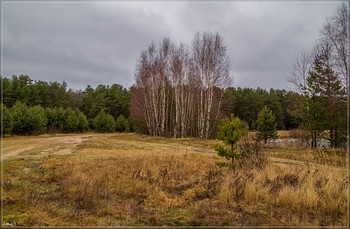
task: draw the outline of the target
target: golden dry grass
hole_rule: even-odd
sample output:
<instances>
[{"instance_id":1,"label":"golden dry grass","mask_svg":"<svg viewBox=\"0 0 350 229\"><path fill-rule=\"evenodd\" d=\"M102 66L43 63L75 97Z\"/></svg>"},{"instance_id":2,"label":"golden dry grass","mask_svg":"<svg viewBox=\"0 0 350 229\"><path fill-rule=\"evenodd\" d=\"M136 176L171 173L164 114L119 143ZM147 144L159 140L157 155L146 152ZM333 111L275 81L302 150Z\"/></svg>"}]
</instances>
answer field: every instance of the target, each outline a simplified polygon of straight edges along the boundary
<instances>
[{"instance_id":1,"label":"golden dry grass","mask_svg":"<svg viewBox=\"0 0 350 229\"><path fill-rule=\"evenodd\" d=\"M70 154L58 155L52 150L45 154L30 156L30 150L4 160L4 222L15 222L19 225L30 226L108 226L114 225L139 226L196 226L200 225L269 226L339 226L346 225L347 183L345 163L330 163L332 158L316 160L319 153L308 149L299 149L264 147L263 154L242 160L229 167L216 166L216 162L227 163L226 158L218 157L212 147L219 142L214 140L152 138L133 134L89 134L87 138L76 145L70 145ZM43 137L25 137L4 139L4 149L9 149L17 140L20 147L33 142L33 148L54 147L48 135ZM303 163L293 163L294 159L287 157L293 150L298 151L297 162ZM343 153L337 153L337 158L346 159ZM301 152L307 152L311 155L303 157ZM285 163L282 159L290 161ZM88 135L77 135L83 137Z\"/></svg>"}]
</instances>

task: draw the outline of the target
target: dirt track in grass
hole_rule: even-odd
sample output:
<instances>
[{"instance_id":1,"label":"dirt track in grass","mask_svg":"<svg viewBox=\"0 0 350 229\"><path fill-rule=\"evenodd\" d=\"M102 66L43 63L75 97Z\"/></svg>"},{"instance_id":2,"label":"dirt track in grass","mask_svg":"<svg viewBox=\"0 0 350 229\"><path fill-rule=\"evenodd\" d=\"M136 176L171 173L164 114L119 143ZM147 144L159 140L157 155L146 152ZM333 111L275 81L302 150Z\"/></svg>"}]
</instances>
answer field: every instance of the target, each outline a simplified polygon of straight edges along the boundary
<instances>
[{"instance_id":1,"label":"dirt track in grass","mask_svg":"<svg viewBox=\"0 0 350 229\"><path fill-rule=\"evenodd\" d=\"M3 143L2 160L5 160L9 158L19 158L31 156L52 155L63 155L72 153L75 148L84 141L93 136L91 135L64 135L56 136L44 135L42 136L30 136L16 137L4 139Z\"/></svg>"}]
</instances>

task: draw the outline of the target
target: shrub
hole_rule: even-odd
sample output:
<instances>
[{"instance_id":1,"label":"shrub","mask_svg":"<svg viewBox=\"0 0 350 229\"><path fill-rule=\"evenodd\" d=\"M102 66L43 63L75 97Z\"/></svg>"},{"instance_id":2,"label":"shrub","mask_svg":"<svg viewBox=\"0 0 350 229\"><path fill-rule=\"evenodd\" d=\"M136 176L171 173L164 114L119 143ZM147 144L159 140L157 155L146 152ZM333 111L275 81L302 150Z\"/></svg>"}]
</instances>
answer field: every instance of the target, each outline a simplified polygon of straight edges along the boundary
<instances>
[{"instance_id":1,"label":"shrub","mask_svg":"<svg viewBox=\"0 0 350 229\"><path fill-rule=\"evenodd\" d=\"M76 109L75 112L79 122L78 127L78 131L80 132L84 132L88 130L89 128L87 117L78 109Z\"/></svg>"},{"instance_id":2,"label":"shrub","mask_svg":"<svg viewBox=\"0 0 350 229\"><path fill-rule=\"evenodd\" d=\"M47 108L45 109L46 115L48 120L47 127L48 132L53 133L62 131L61 123L63 122L63 115L64 111L63 108L57 109L59 108ZM60 113L60 112L62 112L61 116Z\"/></svg>"},{"instance_id":3,"label":"shrub","mask_svg":"<svg viewBox=\"0 0 350 229\"><path fill-rule=\"evenodd\" d=\"M126 122L127 120L127 124L126 127L125 132L128 133L132 131L131 128L131 124L129 120L127 118Z\"/></svg>"},{"instance_id":4,"label":"shrub","mask_svg":"<svg viewBox=\"0 0 350 229\"><path fill-rule=\"evenodd\" d=\"M27 118L26 113L28 109L26 105L25 104L18 101L18 102L15 103L11 109L11 113L13 117L13 128L12 132L15 134L23 135L27 133L28 132L27 125Z\"/></svg>"},{"instance_id":5,"label":"shrub","mask_svg":"<svg viewBox=\"0 0 350 229\"><path fill-rule=\"evenodd\" d=\"M127 120L128 125L127 126L126 130L124 131L128 133L129 132L134 132L135 130L135 125L134 121L130 116Z\"/></svg>"},{"instance_id":6,"label":"shrub","mask_svg":"<svg viewBox=\"0 0 350 229\"><path fill-rule=\"evenodd\" d=\"M64 132L76 132L78 130L79 124L79 120L74 111L70 108L66 108L64 112L64 119L63 124L64 122L63 128Z\"/></svg>"},{"instance_id":7,"label":"shrub","mask_svg":"<svg viewBox=\"0 0 350 229\"><path fill-rule=\"evenodd\" d=\"M6 106L1 104L3 109L2 111L3 116L3 120L2 127L3 125L3 130L2 134L4 135L7 134L11 134L13 127L13 117L10 111Z\"/></svg>"},{"instance_id":8,"label":"shrub","mask_svg":"<svg viewBox=\"0 0 350 229\"><path fill-rule=\"evenodd\" d=\"M63 126L65 123L64 118L65 120L65 110L61 107L57 108L55 108L57 112L57 117L58 121L57 123L57 127L60 133L61 132L63 131Z\"/></svg>"},{"instance_id":9,"label":"shrub","mask_svg":"<svg viewBox=\"0 0 350 229\"><path fill-rule=\"evenodd\" d=\"M128 125L129 127L127 119L125 119L123 115L119 115L119 116L116 121L116 130L119 132L123 132L127 130L128 127L129 131L127 132L130 132L130 127L129 129Z\"/></svg>"},{"instance_id":10,"label":"shrub","mask_svg":"<svg viewBox=\"0 0 350 229\"><path fill-rule=\"evenodd\" d=\"M40 134L44 134L46 131L46 126L48 122L48 118L47 120L45 109L43 108L39 105L38 105L28 109L26 113L27 119L26 117L27 124L26 122L28 132L26 133L35 135Z\"/></svg>"},{"instance_id":11,"label":"shrub","mask_svg":"<svg viewBox=\"0 0 350 229\"><path fill-rule=\"evenodd\" d=\"M93 122L95 130L98 132L114 132L115 130L115 121L113 117L113 116L110 115L105 113L103 108L95 118Z\"/></svg>"}]
</instances>

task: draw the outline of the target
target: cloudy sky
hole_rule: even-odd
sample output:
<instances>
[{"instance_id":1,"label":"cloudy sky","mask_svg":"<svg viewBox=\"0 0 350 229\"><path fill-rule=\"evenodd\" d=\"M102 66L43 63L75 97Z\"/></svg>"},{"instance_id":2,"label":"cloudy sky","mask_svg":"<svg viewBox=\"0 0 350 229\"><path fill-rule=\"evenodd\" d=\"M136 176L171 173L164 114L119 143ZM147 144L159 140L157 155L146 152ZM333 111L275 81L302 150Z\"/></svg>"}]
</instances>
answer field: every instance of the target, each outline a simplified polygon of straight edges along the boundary
<instances>
[{"instance_id":1,"label":"cloudy sky","mask_svg":"<svg viewBox=\"0 0 350 229\"><path fill-rule=\"evenodd\" d=\"M334 13L339 2L273 2L125 2L15 2L2 2L2 10L3 62L2 75L9 78L13 75L26 74L35 80L67 82L69 88L84 89L88 84L94 87L100 84L110 85L117 83L129 88L134 82L134 73L136 64L142 50L146 49L151 42L160 42L165 35L174 41L190 43L195 33L205 31L218 32L223 36L231 64L231 76L235 87L252 87L288 89L287 75L291 72L291 65L296 54L301 51L311 49L319 36L318 32L325 20Z\"/></svg>"}]
</instances>

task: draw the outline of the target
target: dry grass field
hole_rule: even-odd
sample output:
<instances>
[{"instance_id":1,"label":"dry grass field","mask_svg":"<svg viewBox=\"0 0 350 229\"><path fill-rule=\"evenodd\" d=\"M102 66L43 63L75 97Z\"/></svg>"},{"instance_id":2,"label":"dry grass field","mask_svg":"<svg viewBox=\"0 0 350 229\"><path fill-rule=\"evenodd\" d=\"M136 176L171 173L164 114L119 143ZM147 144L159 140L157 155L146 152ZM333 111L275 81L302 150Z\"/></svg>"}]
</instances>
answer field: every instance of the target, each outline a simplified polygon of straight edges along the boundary
<instances>
[{"instance_id":1,"label":"dry grass field","mask_svg":"<svg viewBox=\"0 0 350 229\"><path fill-rule=\"evenodd\" d=\"M26 226L170 226L325 226L346 226L347 210L347 185L346 151L327 149L314 150L303 147L279 146L262 146L261 154L239 161L230 166L222 166L230 161L216 155L213 146L221 142L214 140L156 138L131 134L88 134L15 137L3 138L3 170L4 184L3 193L4 215L3 222Z\"/></svg>"}]
</instances>

